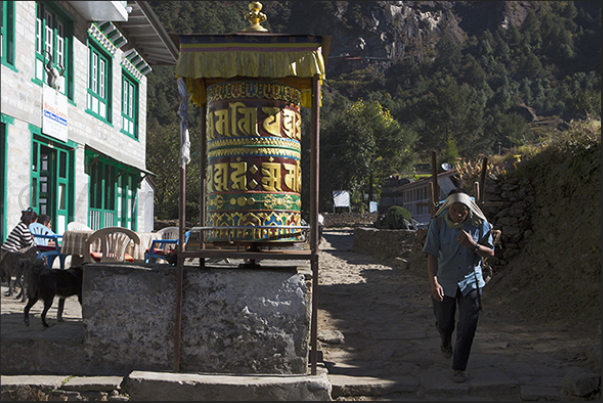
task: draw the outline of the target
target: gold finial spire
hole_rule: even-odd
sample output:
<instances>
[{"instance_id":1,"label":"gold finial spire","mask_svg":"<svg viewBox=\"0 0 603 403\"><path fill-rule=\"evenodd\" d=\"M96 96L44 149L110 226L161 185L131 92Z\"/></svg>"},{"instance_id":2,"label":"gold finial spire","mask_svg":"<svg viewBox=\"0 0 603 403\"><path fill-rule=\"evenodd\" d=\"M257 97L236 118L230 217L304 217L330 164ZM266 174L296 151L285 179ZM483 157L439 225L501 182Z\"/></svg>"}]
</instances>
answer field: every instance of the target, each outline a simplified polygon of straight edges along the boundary
<instances>
[{"instance_id":1,"label":"gold finial spire","mask_svg":"<svg viewBox=\"0 0 603 403\"><path fill-rule=\"evenodd\" d=\"M259 1L251 1L249 4L249 8L250 12L244 18L252 24L242 31L247 32L268 32L268 30L260 25L262 23L266 21L266 15L263 13L261 11L263 7Z\"/></svg>"}]
</instances>

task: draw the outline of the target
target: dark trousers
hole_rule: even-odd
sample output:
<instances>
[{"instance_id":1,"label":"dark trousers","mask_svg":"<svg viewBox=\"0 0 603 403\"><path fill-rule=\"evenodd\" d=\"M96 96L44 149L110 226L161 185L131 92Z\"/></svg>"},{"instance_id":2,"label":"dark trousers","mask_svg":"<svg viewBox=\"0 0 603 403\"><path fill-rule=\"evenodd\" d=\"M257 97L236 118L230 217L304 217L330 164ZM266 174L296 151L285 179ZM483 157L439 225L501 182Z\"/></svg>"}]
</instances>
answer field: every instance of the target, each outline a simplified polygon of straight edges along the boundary
<instances>
[{"instance_id":1,"label":"dark trousers","mask_svg":"<svg viewBox=\"0 0 603 403\"><path fill-rule=\"evenodd\" d=\"M475 334L479 317L479 307L478 290L473 290L464 297L459 288L455 298L445 296L442 302L432 299L436 321L436 327L441 337L441 343L446 346L451 345L453 331L455 330L455 315L458 304L459 317L457 329L456 342L454 348L452 369L462 371L466 370L467 364L469 359L471 348Z\"/></svg>"}]
</instances>

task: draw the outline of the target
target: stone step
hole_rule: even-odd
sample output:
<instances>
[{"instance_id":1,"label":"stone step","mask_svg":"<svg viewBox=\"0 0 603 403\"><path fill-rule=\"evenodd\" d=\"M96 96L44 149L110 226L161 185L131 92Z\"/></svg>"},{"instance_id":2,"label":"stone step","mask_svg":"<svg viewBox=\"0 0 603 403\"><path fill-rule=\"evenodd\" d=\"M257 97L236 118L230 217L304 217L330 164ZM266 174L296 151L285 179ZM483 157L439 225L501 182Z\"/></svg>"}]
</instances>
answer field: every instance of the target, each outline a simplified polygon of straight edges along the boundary
<instances>
[{"instance_id":1,"label":"stone step","mask_svg":"<svg viewBox=\"0 0 603 403\"><path fill-rule=\"evenodd\" d=\"M226 375L204 374L182 374L151 372L133 371L124 381L124 386L127 390L131 400L136 401L302 401L331 401L331 387L325 370L318 368L317 375Z\"/></svg>"},{"instance_id":2,"label":"stone step","mask_svg":"<svg viewBox=\"0 0 603 403\"><path fill-rule=\"evenodd\" d=\"M334 400L340 397L367 396L377 397L405 393L413 393L418 389L419 385L418 381L411 377L397 377L394 379L389 379L373 377L350 376L346 375L329 374L328 378L332 386L332 396Z\"/></svg>"}]
</instances>

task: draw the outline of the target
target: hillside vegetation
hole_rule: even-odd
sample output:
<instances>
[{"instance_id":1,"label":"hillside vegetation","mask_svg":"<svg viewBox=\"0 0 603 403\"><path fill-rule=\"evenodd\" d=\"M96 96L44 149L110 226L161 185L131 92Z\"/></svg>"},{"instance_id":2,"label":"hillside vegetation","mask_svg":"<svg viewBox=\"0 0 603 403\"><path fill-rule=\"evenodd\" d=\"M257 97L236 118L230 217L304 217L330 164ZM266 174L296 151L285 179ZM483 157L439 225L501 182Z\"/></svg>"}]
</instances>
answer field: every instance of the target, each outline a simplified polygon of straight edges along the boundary
<instances>
[{"instance_id":1,"label":"hillside vegetation","mask_svg":"<svg viewBox=\"0 0 603 403\"><path fill-rule=\"evenodd\" d=\"M538 323L553 323L581 327L587 332L594 334L601 324L601 131L599 122L598 128L587 125L578 125L557 141L518 166L518 170L511 174L528 178L533 191L534 203L529 207L533 226L530 237L523 246L521 254L495 275L488 287L488 299L506 307L508 311Z\"/></svg>"},{"instance_id":2,"label":"hillside vegetation","mask_svg":"<svg viewBox=\"0 0 603 403\"><path fill-rule=\"evenodd\" d=\"M414 176L413 166L436 151L440 162L454 163L459 158L473 159L551 140L573 119L600 118L601 104L600 58L601 40L600 2L517 1L470 2L458 1L262 1L268 20L264 25L275 33L329 35L332 39L321 114L321 211L331 211L332 190L350 190L355 210L363 210L367 205L364 194L377 201L384 179L391 175ZM160 219L171 219L178 215L177 186L178 95L172 66L157 66L149 77L148 168L157 174L156 211ZM240 1L150 1L151 5L170 33L234 33L248 26L244 19L248 3ZM309 204L309 157L301 160L304 174L303 208L306 215ZM191 107L192 149L197 151L200 136L198 115ZM189 192L187 217L198 217L198 192ZM191 189L198 185L198 159L193 155L188 180ZM303 110L304 133L310 133L309 111Z\"/></svg>"}]
</instances>

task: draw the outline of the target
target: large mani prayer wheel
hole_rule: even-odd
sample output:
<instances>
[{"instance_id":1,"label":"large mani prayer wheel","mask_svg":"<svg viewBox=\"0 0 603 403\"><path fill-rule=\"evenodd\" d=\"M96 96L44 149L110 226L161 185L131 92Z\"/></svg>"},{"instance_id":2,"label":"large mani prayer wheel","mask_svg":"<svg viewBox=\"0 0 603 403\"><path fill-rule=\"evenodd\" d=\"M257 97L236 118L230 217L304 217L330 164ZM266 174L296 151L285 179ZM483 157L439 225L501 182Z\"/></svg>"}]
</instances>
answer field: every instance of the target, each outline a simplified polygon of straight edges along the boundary
<instances>
[{"instance_id":1,"label":"large mani prayer wheel","mask_svg":"<svg viewBox=\"0 0 603 403\"><path fill-rule=\"evenodd\" d=\"M300 241L301 207L301 119L300 110L301 92L296 88L278 83L263 81L235 81L212 85L207 88L207 144L208 160L206 204L207 208L206 221L208 242L244 244L282 244Z\"/></svg>"}]
</instances>

